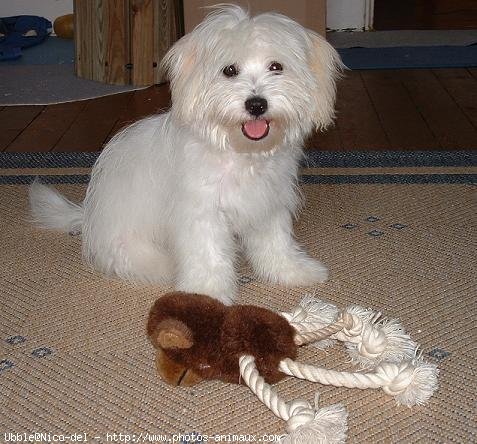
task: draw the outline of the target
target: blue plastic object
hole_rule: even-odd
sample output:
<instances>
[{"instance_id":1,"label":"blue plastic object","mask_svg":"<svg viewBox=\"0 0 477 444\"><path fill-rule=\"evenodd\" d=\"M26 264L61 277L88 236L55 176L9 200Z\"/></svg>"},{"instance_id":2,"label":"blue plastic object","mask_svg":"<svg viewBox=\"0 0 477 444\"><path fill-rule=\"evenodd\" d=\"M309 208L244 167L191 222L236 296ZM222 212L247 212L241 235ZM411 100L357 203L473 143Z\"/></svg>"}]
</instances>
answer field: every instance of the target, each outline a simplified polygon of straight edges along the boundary
<instances>
[{"instance_id":1,"label":"blue plastic object","mask_svg":"<svg viewBox=\"0 0 477 444\"><path fill-rule=\"evenodd\" d=\"M42 17L23 15L3 18L0 18L0 60L12 60L20 58L22 54L22 49L39 44L52 32L52 25L50 21Z\"/></svg>"}]
</instances>

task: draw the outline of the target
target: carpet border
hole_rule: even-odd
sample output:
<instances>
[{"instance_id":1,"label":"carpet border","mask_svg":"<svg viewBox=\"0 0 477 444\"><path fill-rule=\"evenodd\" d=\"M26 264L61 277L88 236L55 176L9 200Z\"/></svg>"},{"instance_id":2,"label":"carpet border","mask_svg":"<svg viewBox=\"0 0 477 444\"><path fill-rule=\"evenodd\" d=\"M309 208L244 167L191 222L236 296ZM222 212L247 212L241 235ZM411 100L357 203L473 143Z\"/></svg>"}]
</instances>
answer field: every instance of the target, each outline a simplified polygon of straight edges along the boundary
<instances>
[{"instance_id":1,"label":"carpet border","mask_svg":"<svg viewBox=\"0 0 477 444\"><path fill-rule=\"evenodd\" d=\"M343 168L378 167L450 167L477 166L477 150L470 150L447 151L341 151L324 151L312 150L306 151L302 164L305 167ZM6 169L23 168L87 168L92 167L101 152L27 153L18 153L0 152L0 168Z\"/></svg>"},{"instance_id":2,"label":"carpet border","mask_svg":"<svg viewBox=\"0 0 477 444\"><path fill-rule=\"evenodd\" d=\"M299 182L304 185L332 184L336 185L355 184L380 184L384 185L389 184L446 184L477 185L477 174L447 174L367 174L345 175L314 175L304 174L299 176ZM42 175L38 176L32 175L0 175L0 185L30 185L36 177L40 177L40 182L48 184L88 184L91 175Z\"/></svg>"}]
</instances>

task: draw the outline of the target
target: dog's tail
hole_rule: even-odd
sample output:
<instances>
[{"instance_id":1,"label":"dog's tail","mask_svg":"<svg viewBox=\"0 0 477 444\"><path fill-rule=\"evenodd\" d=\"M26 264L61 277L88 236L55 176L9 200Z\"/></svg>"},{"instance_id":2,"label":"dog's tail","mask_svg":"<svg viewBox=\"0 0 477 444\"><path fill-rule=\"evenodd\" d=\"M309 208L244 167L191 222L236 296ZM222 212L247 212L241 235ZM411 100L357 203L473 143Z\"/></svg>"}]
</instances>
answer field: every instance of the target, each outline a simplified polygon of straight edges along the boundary
<instances>
[{"instance_id":1,"label":"dog's tail","mask_svg":"<svg viewBox=\"0 0 477 444\"><path fill-rule=\"evenodd\" d=\"M70 233L77 233L81 232L83 221L83 206L70 201L53 188L43 184L36 178L29 188L29 196L31 216L31 222L39 227L53 229Z\"/></svg>"}]
</instances>

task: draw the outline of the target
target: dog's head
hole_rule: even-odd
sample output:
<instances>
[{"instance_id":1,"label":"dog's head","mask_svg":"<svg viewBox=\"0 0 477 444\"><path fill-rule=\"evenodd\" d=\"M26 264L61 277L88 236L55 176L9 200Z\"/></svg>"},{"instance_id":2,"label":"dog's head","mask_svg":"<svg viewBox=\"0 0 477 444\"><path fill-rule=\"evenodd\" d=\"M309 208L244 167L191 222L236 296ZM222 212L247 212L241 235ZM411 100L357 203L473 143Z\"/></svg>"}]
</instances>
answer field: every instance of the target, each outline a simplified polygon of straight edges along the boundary
<instances>
[{"instance_id":1,"label":"dog's head","mask_svg":"<svg viewBox=\"0 0 477 444\"><path fill-rule=\"evenodd\" d=\"M298 144L312 130L325 128L334 118L335 82L343 66L337 53L323 38L283 15L272 13L262 14L251 18L244 10L237 6L228 5L217 8L195 29L176 43L164 58L163 67L168 73L171 85L174 116L213 145L222 149L233 149L239 152L260 152L269 151L283 144Z\"/></svg>"}]
</instances>

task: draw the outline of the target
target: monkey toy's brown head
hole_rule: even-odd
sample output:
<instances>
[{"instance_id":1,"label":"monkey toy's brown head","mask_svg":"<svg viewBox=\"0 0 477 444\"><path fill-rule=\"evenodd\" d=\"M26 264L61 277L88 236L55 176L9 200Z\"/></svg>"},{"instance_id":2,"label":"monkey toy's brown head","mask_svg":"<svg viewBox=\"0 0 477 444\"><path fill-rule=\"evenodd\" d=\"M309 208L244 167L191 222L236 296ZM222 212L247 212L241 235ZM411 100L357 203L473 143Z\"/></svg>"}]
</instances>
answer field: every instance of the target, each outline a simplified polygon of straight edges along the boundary
<instances>
[{"instance_id":1,"label":"monkey toy's brown head","mask_svg":"<svg viewBox=\"0 0 477 444\"><path fill-rule=\"evenodd\" d=\"M148 337L157 350L156 361L157 370L165 381L174 385L193 385L205 379L217 379L227 382L240 383L239 358L244 355L254 355L258 370L268 383L274 383L286 376L278 370L278 363L285 358L295 359L298 346L294 343L295 329L280 315L264 308L248 305L227 306L208 296L181 292L173 292L160 297L150 310L147 328Z\"/></svg>"}]
</instances>

